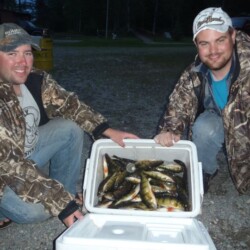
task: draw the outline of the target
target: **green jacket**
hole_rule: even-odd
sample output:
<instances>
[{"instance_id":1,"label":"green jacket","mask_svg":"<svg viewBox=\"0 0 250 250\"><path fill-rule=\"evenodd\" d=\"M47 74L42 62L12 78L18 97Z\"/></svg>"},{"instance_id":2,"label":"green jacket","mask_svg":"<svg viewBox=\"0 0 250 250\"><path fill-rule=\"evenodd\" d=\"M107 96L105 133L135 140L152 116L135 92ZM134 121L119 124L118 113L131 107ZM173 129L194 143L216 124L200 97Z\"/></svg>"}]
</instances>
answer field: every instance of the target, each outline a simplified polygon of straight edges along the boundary
<instances>
[{"instance_id":1,"label":"green jacket","mask_svg":"<svg viewBox=\"0 0 250 250\"><path fill-rule=\"evenodd\" d=\"M67 192L64 188L62 184L41 173L34 162L24 158L24 152L25 130L25 119L17 97L10 83L0 82L0 200L3 195L4 186L8 185L22 200L33 203L42 203L48 212L56 217L66 206L70 201L74 199L74 195ZM104 117L79 100L77 96L72 92L68 92L60 86L57 83L47 72L35 70L29 75L42 80L31 83L36 85L39 92L40 90L40 112L43 108L43 115L50 119L57 117L61 117L75 121L83 130L94 136L100 135L108 126Z\"/></svg>"},{"instance_id":2,"label":"green jacket","mask_svg":"<svg viewBox=\"0 0 250 250\"><path fill-rule=\"evenodd\" d=\"M221 115L224 122L225 142L230 172L234 183L239 193L246 193L250 188L250 136L250 85L250 37L243 32L237 31L235 51L236 59L235 69L232 75L228 101L226 106L222 111ZM161 132L171 131L177 134L182 134L187 127L191 129L196 118L202 109L204 93L204 78L200 72L195 71L199 59L197 56L195 62L190 65L183 73L177 83L173 92L169 98L169 104L159 127ZM191 139L191 131L188 138Z\"/></svg>"}]
</instances>

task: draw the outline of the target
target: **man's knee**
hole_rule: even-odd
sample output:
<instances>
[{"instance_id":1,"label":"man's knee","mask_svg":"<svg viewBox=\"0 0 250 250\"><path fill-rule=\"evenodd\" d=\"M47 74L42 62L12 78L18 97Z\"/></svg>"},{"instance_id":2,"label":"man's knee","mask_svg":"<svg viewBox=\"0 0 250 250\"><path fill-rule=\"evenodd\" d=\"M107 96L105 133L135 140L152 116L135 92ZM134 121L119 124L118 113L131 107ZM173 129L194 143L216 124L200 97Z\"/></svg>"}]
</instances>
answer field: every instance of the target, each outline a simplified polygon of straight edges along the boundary
<instances>
[{"instance_id":1,"label":"man's knee","mask_svg":"<svg viewBox=\"0 0 250 250\"><path fill-rule=\"evenodd\" d=\"M207 124L198 123L193 126L193 138L207 140L214 140L212 139L216 138L216 131L213 127L208 124Z\"/></svg>"},{"instance_id":2,"label":"man's knee","mask_svg":"<svg viewBox=\"0 0 250 250\"><path fill-rule=\"evenodd\" d=\"M197 119L192 129L194 139L209 141L219 140L221 142L223 141L224 135L223 123L220 117L216 116L218 115L213 113L207 112L209 113L203 114L199 117Z\"/></svg>"},{"instance_id":3,"label":"man's knee","mask_svg":"<svg viewBox=\"0 0 250 250\"><path fill-rule=\"evenodd\" d=\"M13 190L11 190L7 185L4 190L4 193L0 203L1 214L17 223L33 223L43 221L51 217L51 215L45 210L44 206L40 203L35 204L33 203L23 201L22 199L15 194Z\"/></svg>"},{"instance_id":4,"label":"man's knee","mask_svg":"<svg viewBox=\"0 0 250 250\"><path fill-rule=\"evenodd\" d=\"M73 140L76 143L82 143L83 141L84 136L84 131L73 121L61 118L57 118L54 120L52 120L50 125L54 132L53 136L56 138L60 138L60 139L63 144L63 141L66 142Z\"/></svg>"},{"instance_id":5,"label":"man's knee","mask_svg":"<svg viewBox=\"0 0 250 250\"><path fill-rule=\"evenodd\" d=\"M79 139L83 140L83 135L84 133L82 129L74 122L70 120L62 120L62 131L63 129L65 134L66 133L68 132L69 134L77 139Z\"/></svg>"}]
</instances>

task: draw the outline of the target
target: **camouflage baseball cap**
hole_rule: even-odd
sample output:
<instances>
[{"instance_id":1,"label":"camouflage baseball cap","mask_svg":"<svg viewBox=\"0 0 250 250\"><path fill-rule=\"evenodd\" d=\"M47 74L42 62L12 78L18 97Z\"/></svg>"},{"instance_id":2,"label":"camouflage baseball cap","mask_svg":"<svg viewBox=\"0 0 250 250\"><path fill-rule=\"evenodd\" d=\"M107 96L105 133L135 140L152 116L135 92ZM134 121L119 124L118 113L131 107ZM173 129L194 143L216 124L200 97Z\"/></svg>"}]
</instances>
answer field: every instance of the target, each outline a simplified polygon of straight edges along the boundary
<instances>
[{"instance_id":1,"label":"camouflage baseball cap","mask_svg":"<svg viewBox=\"0 0 250 250\"><path fill-rule=\"evenodd\" d=\"M41 50L38 44L35 43L32 39L32 38L26 31L16 24L12 23L4 23L0 25L0 51L7 52L11 51L12 50L21 45L25 45L27 44L31 45L34 49L39 50Z\"/></svg>"}]
</instances>

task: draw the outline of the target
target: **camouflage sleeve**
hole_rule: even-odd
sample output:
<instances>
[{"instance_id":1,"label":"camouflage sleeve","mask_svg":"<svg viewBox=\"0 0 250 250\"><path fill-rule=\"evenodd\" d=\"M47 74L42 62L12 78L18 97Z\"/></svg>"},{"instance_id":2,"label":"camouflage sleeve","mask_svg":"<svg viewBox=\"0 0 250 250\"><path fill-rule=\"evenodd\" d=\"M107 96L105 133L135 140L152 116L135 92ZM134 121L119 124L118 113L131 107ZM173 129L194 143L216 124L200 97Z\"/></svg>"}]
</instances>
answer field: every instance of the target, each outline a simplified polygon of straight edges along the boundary
<instances>
[{"instance_id":1,"label":"camouflage sleeve","mask_svg":"<svg viewBox=\"0 0 250 250\"><path fill-rule=\"evenodd\" d=\"M186 69L183 73L176 84L174 89L169 98L169 101L165 112L159 125L159 132L161 133L170 131L176 134L181 135L186 127L194 120L197 110L197 106L198 102L193 88L199 84L198 79L195 75L190 73L190 70Z\"/></svg>"},{"instance_id":2,"label":"camouflage sleeve","mask_svg":"<svg viewBox=\"0 0 250 250\"><path fill-rule=\"evenodd\" d=\"M24 202L38 203L42 203L47 211L54 216L57 216L67 205L74 197L64 189L63 185L56 181L49 178L39 171L34 162L27 160L23 157L23 153L19 146L15 142L12 137L12 133L4 127L0 127L0 197L2 197L4 188L7 184Z\"/></svg>"},{"instance_id":3,"label":"camouflage sleeve","mask_svg":"<svg viewBox=\"0 0 250 250\"><path fill-rule=\"evenodd\" d=\"M99 113L94 110L89 106L79 100L78 96L75 93L67 91L56 82L51 76L47 74L45 76L42 88L42 96L45 108L47 113L50 118L59 116L68 119L75 121L82 129L91 134L99 127L103 127L102 124L107 124L107 120Z\"/></svg>"}]
</instances>

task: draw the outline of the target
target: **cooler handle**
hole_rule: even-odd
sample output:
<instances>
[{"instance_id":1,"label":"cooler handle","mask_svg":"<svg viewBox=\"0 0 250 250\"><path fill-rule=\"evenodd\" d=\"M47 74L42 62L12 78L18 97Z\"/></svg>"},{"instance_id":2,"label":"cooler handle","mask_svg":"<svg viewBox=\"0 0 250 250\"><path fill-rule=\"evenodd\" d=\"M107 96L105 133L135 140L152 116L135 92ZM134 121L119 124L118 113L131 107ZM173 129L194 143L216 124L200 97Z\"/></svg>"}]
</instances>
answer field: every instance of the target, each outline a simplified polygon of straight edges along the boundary
<instances>
[{"instance_id":1,"label":"cooler handle","mask_svg":"<svg viewBox=\"0 0 250 250\"><path fill-rule=\"evenodd\" d=\"M202 167L202 163L200 162L198 162L199 174L199 183L200 189L201 203L202 205L204 192L203 180Z\"/></svg>"},{"instance_id":2,"label":"cooler handle","mask_svg":"<svg viewBox=\"0 0 250 250\"><path fill-rule=\"evenodd\" d=\"M84 173L83 188L83 193L84 195L86 190L87 184L87 178L89 170L89 164L90 160L89 157L86 161L85 174Z\"/></svg>"}]
</instances>

